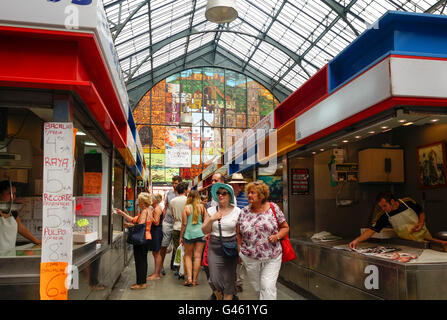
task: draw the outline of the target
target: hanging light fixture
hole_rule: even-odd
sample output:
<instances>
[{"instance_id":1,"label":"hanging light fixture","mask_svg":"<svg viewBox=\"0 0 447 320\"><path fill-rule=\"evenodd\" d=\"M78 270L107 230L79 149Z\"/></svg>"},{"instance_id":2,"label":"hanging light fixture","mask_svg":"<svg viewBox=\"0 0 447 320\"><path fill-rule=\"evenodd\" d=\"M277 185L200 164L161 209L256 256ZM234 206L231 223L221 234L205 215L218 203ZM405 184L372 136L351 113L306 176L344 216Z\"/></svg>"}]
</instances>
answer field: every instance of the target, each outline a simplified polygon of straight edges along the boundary
<instances>
[{"instance_id":1,"label":"hanging light fixture","mask_svg":"<svg viewBox=\"0 0 447 320\"><path fill-rule=\"evenodd\" d=\"M220 24L221 23L228 23L234 21L238 17L238 13L236 9L236 0L208 0L205 15L206 19L209 21Z\"/></svg>"}]
</instances>

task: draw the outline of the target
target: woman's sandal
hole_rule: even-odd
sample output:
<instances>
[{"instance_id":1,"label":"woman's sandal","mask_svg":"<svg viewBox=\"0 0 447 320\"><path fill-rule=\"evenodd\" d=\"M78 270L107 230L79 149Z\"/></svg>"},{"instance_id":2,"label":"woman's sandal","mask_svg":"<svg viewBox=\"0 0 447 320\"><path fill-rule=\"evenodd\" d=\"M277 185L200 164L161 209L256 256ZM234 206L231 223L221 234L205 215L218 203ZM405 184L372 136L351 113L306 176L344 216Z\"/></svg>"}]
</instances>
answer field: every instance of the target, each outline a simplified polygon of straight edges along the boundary
<instances>
[{"instance_id":1,"label":"woman's sandal","mask_svg":"<svg viewBox=\"0 0 447 320\"><path fill-rule=\"evenodd\" d=\"M130 289L135 290L146 289L146 284L142 284L138 285L139 284L133 284L130 288Z\"/></svg>"},{"instance_id":2,"label":"woman's sandal","mask_svg":"<svg viewBox=\"0 0 447 320\"><path fill-rule=\"evenodd\" d=\"M189 287L193 286L193 285L192 281L187 280L187 281L184 282L183 285Z\"/></svg>"},{"instance_id":3,"label":"woman's sandal","mask_svg":"<svg viewBox=\"0 0 447 320\"><path fill-rule=\"evenodd\" d=\"M193 281L192 284L192 286L196 286L200 284L196 281Z\"/></svg>"}]
</instances>

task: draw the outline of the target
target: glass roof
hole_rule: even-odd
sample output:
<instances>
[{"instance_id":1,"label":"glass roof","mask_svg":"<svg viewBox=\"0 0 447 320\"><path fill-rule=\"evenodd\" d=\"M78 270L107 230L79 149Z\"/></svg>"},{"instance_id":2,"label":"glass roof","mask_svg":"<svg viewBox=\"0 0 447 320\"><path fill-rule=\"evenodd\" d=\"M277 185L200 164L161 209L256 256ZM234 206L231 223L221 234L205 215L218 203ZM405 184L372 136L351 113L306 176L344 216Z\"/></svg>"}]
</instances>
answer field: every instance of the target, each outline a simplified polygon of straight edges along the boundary
<instances>
[{"instance_id":1,"label":"glass roof","mask_svg":"<svg viewBox=\"0 0 447 320\"><path fill-rule=\"evenodd\" d=\"M127 85L138 79L144 77L156 79L157 72L166 73L170 65L183 65L184 69L189 68L188 61L224 48L230 59L240 66L240 73L248 69L265 79L269 79L266 87L273 92L275 88L283 88L289 94L295 90L348 45L371 24L389 10L446 14L447 0L249 0L237 0L238 18L231 23L218 25L207 21L205 17L206 0L103 0L104 6ZM208 63L222 68L218 60ZM207 46L211 49L199 51Z\"/></svg>"}]
</instances>

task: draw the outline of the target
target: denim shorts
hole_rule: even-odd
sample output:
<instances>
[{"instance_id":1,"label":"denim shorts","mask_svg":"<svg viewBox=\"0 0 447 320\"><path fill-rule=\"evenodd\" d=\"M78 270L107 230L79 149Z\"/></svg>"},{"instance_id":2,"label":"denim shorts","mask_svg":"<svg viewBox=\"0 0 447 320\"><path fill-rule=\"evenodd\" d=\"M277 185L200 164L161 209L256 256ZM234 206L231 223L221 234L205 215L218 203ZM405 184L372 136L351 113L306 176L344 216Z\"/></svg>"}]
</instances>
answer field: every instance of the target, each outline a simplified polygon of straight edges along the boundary
<instances>
[{"instance_id":1,"label":"denim shorts","mask_svg":"<svg viewBox=\"0 0 447 320\"><path fill-rule=\"evenodd\" d=\"M197 242L201 242L206 243L206 241L205 237L200 237L192 239L187 239L183 238L183 242L186 244L193 244Z\"/></svg>"}]
</instances>

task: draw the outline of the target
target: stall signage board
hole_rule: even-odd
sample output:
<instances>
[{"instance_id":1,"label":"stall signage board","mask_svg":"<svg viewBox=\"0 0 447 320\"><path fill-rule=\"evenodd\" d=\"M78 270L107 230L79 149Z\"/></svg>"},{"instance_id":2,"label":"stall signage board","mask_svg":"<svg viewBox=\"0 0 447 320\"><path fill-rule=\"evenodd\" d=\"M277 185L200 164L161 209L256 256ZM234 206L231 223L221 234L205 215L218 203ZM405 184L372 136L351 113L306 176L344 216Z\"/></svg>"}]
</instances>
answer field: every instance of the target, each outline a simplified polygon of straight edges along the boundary
<instances>
[{"instance_id":1,"label":"stall signage board","mask_svg":"<svg viewBox=\"0 0 447 320\"><path fill-rule=\"evenodd\" d=\"M308 169L303 169L293 168L292 171L292 195L298 195L309 194L309 173Z\"/></svg>"},{"instance_id":2,"label":"stall signage board","mask_svg":"<svg viewBox=\"0 0 447 320\"><path fill-rule=\"evenodd\" d=\"M41 300L68 300L67 272L72 260L73 224L73 123L65 122L66 123L46 122L44 126L44 162L42 207L43 211L42 224L42 252L41 257L40 292Z\"/></svg>"}]
</instances>

